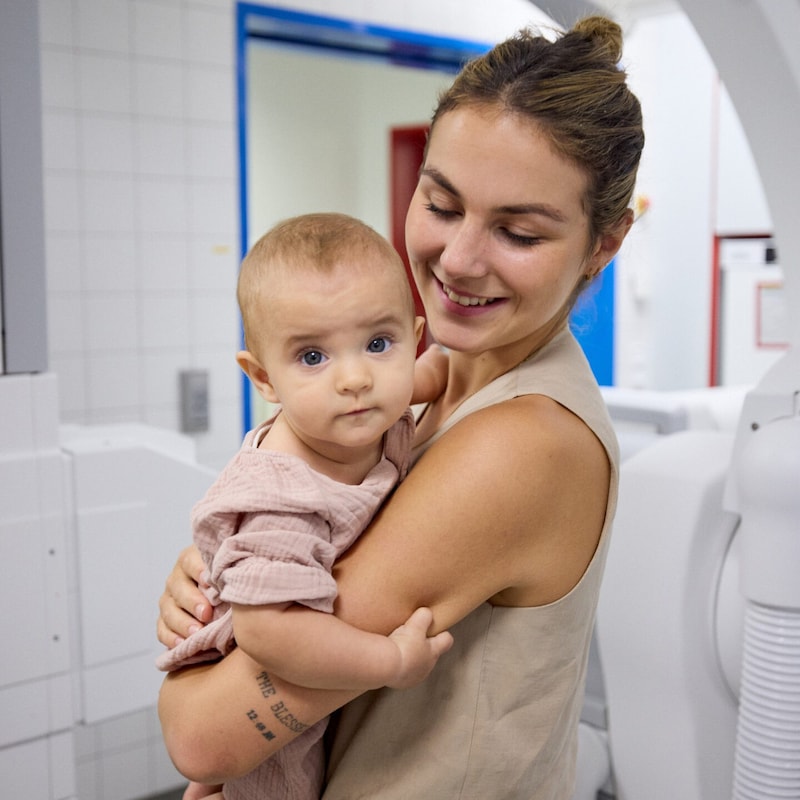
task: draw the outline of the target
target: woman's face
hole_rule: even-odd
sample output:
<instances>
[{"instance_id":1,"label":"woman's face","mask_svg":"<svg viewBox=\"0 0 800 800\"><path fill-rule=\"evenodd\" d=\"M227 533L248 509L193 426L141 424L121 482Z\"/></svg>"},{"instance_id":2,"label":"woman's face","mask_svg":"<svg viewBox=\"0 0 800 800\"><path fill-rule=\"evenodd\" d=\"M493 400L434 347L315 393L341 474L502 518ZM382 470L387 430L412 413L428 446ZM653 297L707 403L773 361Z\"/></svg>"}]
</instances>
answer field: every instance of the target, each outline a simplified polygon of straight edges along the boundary
<instances>
[{"instance_id":1,"label":"woman's face","mask_svg":"<svg viewBox=\"0 0 800 800\"><path fill-rule=\"evenodd\" d=\"M531 121L496 109L467 107L446 113L434 125L420 179L407 214L406 237L410 262L435 340L453 350L476 354L492 350L512 364L522 360L554 334L553 323L584 276L599 271L613 255L604 260L603 244L590 248L588 220L583 205L588 179L579 168L556 153Z\"/></svg>"}]
</instances>

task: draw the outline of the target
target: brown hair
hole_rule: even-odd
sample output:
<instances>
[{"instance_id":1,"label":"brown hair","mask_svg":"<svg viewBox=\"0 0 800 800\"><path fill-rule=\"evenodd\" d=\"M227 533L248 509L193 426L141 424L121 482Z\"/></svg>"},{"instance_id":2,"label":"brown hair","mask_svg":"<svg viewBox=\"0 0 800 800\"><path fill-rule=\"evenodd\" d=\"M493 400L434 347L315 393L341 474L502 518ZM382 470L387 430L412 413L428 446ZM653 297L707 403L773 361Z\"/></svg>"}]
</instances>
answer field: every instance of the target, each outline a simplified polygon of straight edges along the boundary
<instances>
[{"instance_id":1,"label":"brown hair","mask_svg":"<svg viewBox=\"0 0 800 800\"><path fill-rule=\"evenodd\" d=\"M370 269L376 272L390 270L397 273L398 292L397 301L407 306L409 315L414 315L414 305L402 260L397 252L387 240L364 222L345 214L330 212L305 214L279 222L253 245L242 262L237 285L237 297L242 317L246 343L255 341L256 334L264 322L261 312L262 300L269 295L270 278L289 271L308 270L322 274L328 273L338 266L352 262L359 264L369 258Z\"/></svg>"},{"instance_id":2,"label":"brown hair","mask_svg":"<svg viewBox=\"0 0 800 800\"><path fill-rule=\"evenodd\" d=\"M463 106L498 106L509 112L531 119L548 137L556 150L584 170L589 180L585 204L591 243L621 221L630 205L644 139L640 103L626 85L626 74L619 64L622 48L622 31L615 22L600 16L592 16L579 21L573 28L550 39L526 29L466 65L450 87L442 93L432 120L432 130L438 118L450 111Z\"/></svg>"}]
</instances>

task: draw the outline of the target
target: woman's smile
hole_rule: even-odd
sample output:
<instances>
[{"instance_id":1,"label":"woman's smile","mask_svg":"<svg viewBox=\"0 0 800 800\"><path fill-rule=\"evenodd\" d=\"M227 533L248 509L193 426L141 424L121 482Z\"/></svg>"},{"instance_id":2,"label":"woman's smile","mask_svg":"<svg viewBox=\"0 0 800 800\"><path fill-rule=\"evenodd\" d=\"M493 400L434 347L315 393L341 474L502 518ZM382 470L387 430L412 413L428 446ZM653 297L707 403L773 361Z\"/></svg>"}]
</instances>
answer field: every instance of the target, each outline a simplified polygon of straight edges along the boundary
<instances>
[{"instance_id":1,"label":"woman's smile","mask_svg":"<svg viewBox=\"0 0 800 800\"><path fill-rule=\"evenodd\" d=\"M476 295L471 293L465 293L461 290L457 291L453 288L445 284L437 279L442 293L445 299L450 302L450 308L453 304L458 307L453 310L457 313L463 313L466 311L479 312L489 306L495 304L503 298Z\"/></svg>"},{"instance_id":2,"label":"woman's smile","mask_svg":"<svg viewBox=\"0 0 800 800\"><path fill-rule=\"evenodd\" d=\"M497 298L491 297L483 297L470 294L464 294L457 292L452 288L440 282L443 291L449 300L462 306L483 306L494 303Z\"/></svg>"}]
</instances>

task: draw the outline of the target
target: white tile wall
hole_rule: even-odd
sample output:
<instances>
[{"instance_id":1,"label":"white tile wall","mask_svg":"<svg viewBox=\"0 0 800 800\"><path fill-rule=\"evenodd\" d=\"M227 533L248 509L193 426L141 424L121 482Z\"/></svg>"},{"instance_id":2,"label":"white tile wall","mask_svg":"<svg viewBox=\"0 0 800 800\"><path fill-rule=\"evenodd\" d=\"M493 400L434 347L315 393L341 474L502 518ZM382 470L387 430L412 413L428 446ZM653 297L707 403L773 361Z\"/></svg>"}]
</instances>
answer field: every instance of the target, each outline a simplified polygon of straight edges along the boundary
<instances>
[{"instance_id":1,"label":"white tile wall","mask_svg":"<svg viewBox=\"0 0 800 800\"><path fill-rule=\"evenodd\" d=\"M74 23L77 36L77 43L81 48L113 52L127 52L129 43L129 2L125 0L77 0L77 13Z\"/></svg>"},{"instance_id":2,"label":"white tile wall","mask_svg":"<svg viewBox=\"0 0 800 800\"><path fill-rule=\"evenodd\" d=\"M107 231L100 233L88 233L82 238L83 268L86 284L94 291L109 293L122 293L134 299L137 286L136 257L136 237L130 232L115 233Z\"/></svg>"},{"instance_id":3,"label":"white tile wall","mask_svg":"<svg viewBox=\"0 0 800 800\"><path fill-rule=\"evenodd\" d=\"M129 59L116 53L98 53L78 49L76 58L77 64L77 82L79 109L83 111L113 113L124 115L130 111L130 99L132 84L132 78Z\"/></svg>"},{"instance_id":4,"label":"white tile wall","mask_svg":"<svg viewBox=\"0 0 800 800\"><path fill-rule=\"evenodd\" d=\"M138 60L134 65L133 73L134 79L134 111L141 115L161 118L178 119L183 118L184 94L183 66L179 63Z\"/></svg>"},{"instance_id":5,"label":"white tile wall","mask_svg":"<svg viewBox=\"0 0 800 800\"><path fill-rule=\"evenodd\" d=\"M8 644L0 653L0 773L3 777L3 796L55 800L74 797L74 774L70 732L74 721L71 669L72 628L69 617L69 562L66 496L58 440L56 381L54 375L0 376L0 484L3 493L0 508L0 557L5 566L0 601L7 612L0 617L0 639ZM24 598L24 625L16 611Z\"/></svg>"},{"instance_id":6,"label":"white tile wall","mask_svg":"<svg viewBox=\"0 0 800 800\"><path fill-rule=\"evenodd\" d=\"M204 360L209 352L237 350L239 334L235 307L231 305L238 262L238 243L233 46L233 1L207 3L200 0L40 0L40 17L47 252L51 364L61 380L61 416L64 421L87 423L136 420L178 425L177 375L180 368L211 368ZM220 425L199 439L200 457L209 464L222 465L238 445L240 425ZM212 420L240 416L239 378L233 369L225 373L232 386L215 394ZM221 308L229 324L198 325L192 321ZM212 290L222 304L216 308L207 293L198 299L199 290ZM189 328L203 330L204 339L192 341Z\"/></svg>"},{"instance_id":7,"label":"white tile wall","mask_svg":"<svg viewBox=\"0 0 800 800\"><path fill-rule=\"evenodd\" d=\"M77 231L79 227L79 214L80 200L78 176L76 172L56 171L46 170L44 178L44 214L47 222L48 232L68 232ZM48 267L48 281L50 271ZM57 136L57 131L52 134Z\"/></svg>"},{"instance_id":8,"label":"white tile wall","mask_svg":"<svg viewBox=\"0 0 800 800\"><path fill-rule=\"evenodd\" d=\"M80 243L78 233L73 232L51 232L46 243L46 261L49 267L48 280L51 292L49 299L53 297L53 292L79 292L82 284L81 270Z\"/></svg>"},{"instance_id":9,"label":"white tile wall","mask_svg":"<svg viewBox=\"0 0 800 800\"><path fill-rule=\"evenodd\" d=\"M230 69L226 67L207 66L198 64L192 66L186 77L186 87L185 108L188 119L195 121L212 121L230 124L232 129L235 110L235 103L231 83Z\"/></svg>"},{"instance_id":10,"label":"white tile wall","mask_svg":"<svg viewBox=\"0 0 800 800\"><path fill-rule=\"evenodd\" d=\"M158 119L141 119L136 122L135 133L135 141L137 170L142 175L165 176L182 176L186 171L185 127L178 121Z\"/></svg>"},{"instance_id":11,"label":"white tile wall","mask_svg":"<svg viewBox=\"0 0 800 800\"><path fill-rule=\"evenodd\" d=\"M63 50L64 45L60 43L54 46L48 45L42 40L41 63L41 89L43 106L45 111L52 108L75 109L77 102L77 91L75 57L72 50ZM64 9L61 9L59 17ZM64 8L69 6L65 3Z\"/></svg>"},{"instance_id":12,"label":"white tile wall","mask_svg":"<svg viewBox=\"0 0 800 800\"><path fill-rule=\"evenodd\" d=\"M44 677L50 672L49 644L47 635L42 633L48 629L47 600L44 587L46 548L39 518L29 518L0 524L0 552L14 555L14 566L8 568L3 595L13 598L26 597L25 611L29 624L22 625L15 614L6 614L0 622L0 635L5 642L13 642L13 648L21 651L13 657L5 656L3 662L2 686L8 686L27 680ZM34 727L34 732L38 734L47 731L46 725L37 722L35 713L28 716L26 712L22 718ZM11 725L7 707L3 727L9 726L12 730L19 729L20 725ZM46 721L47 710L45 706L41 711Z\"/></svg>"},{"instance_id":13,"label":"white tile wall","mask_svg":"<svg viewBox=\"0 0 800 800\"><path fill-rule=\"evenodd\" d=\"M174 234L168 234L158 237L152 236L140 241L136 253L136 266L132 267L132 272L138 268L140 287L144 292L175 291L186 294L190 286L189 257L190 245L184 237L179 237ZM192 273L196 272L196 266L193 262L191 266Z\"/></svg>"},{"instance_id":14,"label":"white tile wall","mask_svg":"<svg viewBox=\"0 0 800 800\"><path fill-rule=\"evenodd\" d=\"M181 9L178 3L166 4L162 2L142 2L135 4L132 10L132 38L131 43L133 52L139 56L169 59L179 58L183 50L183 29Z\"/></svg>"},{"instance_id":15,"label":"white tile wall","mask_svg":"<svg viewBox=\"0 0 800 800\"><path fill-rule=\"evenodd\" d=\"M107 354L134 351L140 338L137 328L137 304L134 296L118 292L94 292L84 299L86 348L90 353Z\"/></svg>"},{"instance_id":16,"label":"white tile wall","mask_svg":"<svg viewBox=\"0 0 800 800\"><path fill-rule=\"evenodd\" d=\"M80 176L79 181L81 192L78 211L80 226L84 232L108 233L129 232L135 230L134 205L135 189L131 175L124 173L95 173L87 171Z\"/></svg>"},{"instance_id":17,"label":"white tile wall","mask_svg":"<svg viewBox=\"0 0 800 800\"><path fill-rule=\"evenodd\" d=\"M75 773L71 732L31 741L0 751L0 772L3 776L4 784L4 796L34 800L77 800L79 796L75 792ZM24 765L25 769L20 769L20 765Z\"/></svg>"},{"instance_id":18,"label":"white tile wall","mask_svg":"<svg viewBox=\"0 0 800 800\"><path fill-rule=\"evenodd\" d=\"M172 790L187 783L172 765L162 743L155 709L151 708L92 725L80 725L74 734L76 783L80 800L132 800Z\"/></svg>"},{"instance_id":19,"label":"white tile wall","mask_svg":"<svg viewBox=\"0 0 800 800\"><path fill-rule=\"evenodd\" d=\"M73 1L45 0L39 3L40 15L40 42L53 45L73 46Z\"/></svg>"},{"instance_id":20,"label":"white tile wall","mask_svg":"<svg viewBox=\"0 0 800 800\"><path fill-rule=\"evenodd\" d=\"M78 168L78 148L77 115L72 111L56 110L44 112L42 121L43 129L43 163L45 167L54 170L62 169L67 170L74 170Z\"/></svg>"},{"instance_id":21,"label":"white tile wall","mask_svg":"<svg viewBox=\"0 0 800 800\"><path fill-rule=\"evenodd\" d=\"M83 169L89 172L132 174L133 169L133 130L130 120L120 116L101 116L87 116L82 119L80 143L80 163Z\"/></svg>"}]
</instances>

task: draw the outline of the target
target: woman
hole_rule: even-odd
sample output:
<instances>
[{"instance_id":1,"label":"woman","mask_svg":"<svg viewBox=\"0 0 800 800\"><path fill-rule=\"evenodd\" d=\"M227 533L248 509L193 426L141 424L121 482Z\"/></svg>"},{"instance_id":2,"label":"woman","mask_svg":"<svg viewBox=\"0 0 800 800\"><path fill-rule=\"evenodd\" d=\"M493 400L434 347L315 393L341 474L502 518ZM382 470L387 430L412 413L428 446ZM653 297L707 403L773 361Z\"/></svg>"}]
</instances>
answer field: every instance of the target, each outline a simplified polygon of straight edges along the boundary
<instances>
[{"instance_id":1,"label":"woman","mask_svg":"<svg viewBox=\"0 0 800 800\"><path fill-rule=\"evenodd\" d=\"M434 338L451 352L445 391L421 411L416 434L416 465L363 537L337 564L337 616L365 630L388 633L420 605L433 609L432 633L450 628L456 642L423 685L404 692L381 690L361 697L302 689L268 675L238 650L213 667L196 668L167 678L159 701L165 740L179 770L209 783L247 770L289 741L294 732L275 719L286 712L306 726L345 704L331 748L325 799L570 798L573 786L578 722L591 632L617 489L617 446L598 388L566 321L576 297L616 254L632 222L630 203L643 142L640 108L620 69L621 31L615 23L593 16L554 41L523 32L465 67L436 109L419 182L408 211L406 234L409 257ZM173 572L162 605L159 638L168 646L194 622L182 609L194 609L201 599L189 577L199 574L196 557L188 552ZM249 714L268 724L271 739L260 736Z\"/></svg>"}]
</instances>

